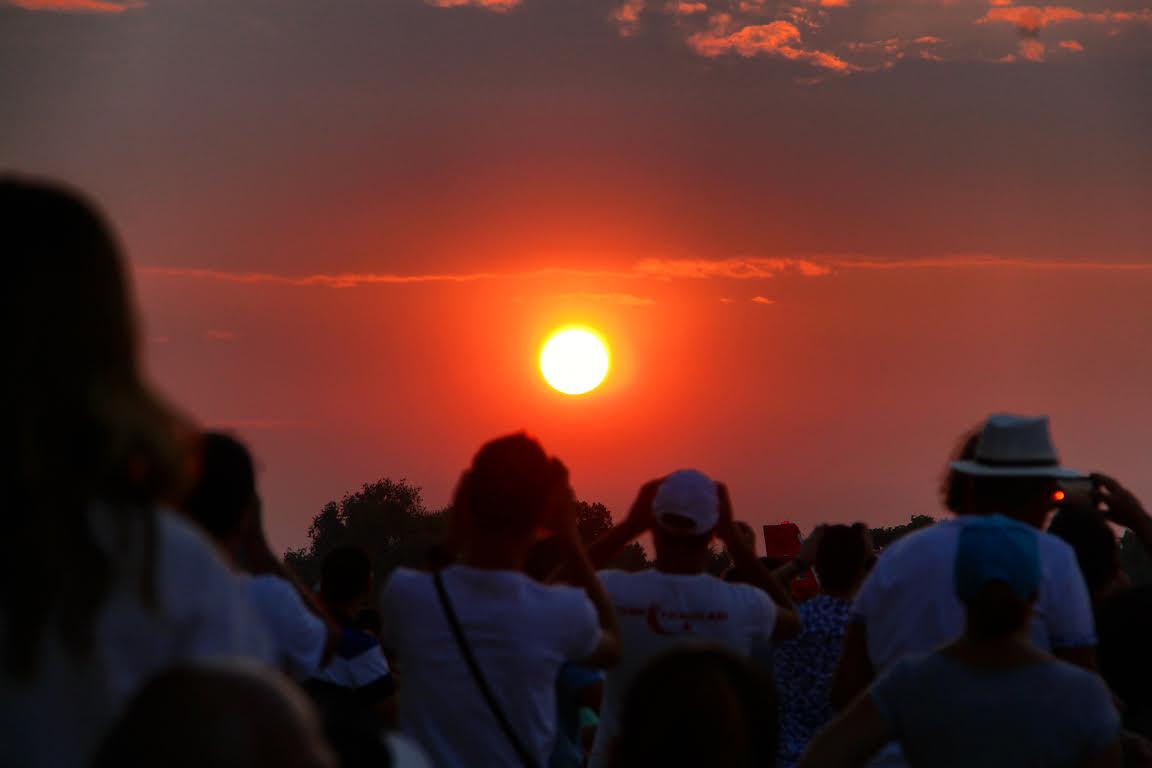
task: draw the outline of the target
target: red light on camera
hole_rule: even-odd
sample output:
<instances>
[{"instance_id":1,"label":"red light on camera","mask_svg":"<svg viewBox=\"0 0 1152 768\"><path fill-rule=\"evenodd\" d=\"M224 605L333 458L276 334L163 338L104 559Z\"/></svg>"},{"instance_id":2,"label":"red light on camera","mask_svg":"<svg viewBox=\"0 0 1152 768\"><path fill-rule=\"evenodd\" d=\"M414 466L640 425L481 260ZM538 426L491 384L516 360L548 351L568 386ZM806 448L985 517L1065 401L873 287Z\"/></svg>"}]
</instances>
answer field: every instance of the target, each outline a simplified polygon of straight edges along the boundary
<instances>
[{"instance_id":1,"label":"red light on camera","mask_svg":"<svg viewBox=\"0 0 1152 768\"><path fill-rule=\"evenodd\" d=\"M1053 493L1052 497L1054 502L1059 502L1063 501L1066 497L1066 493L1062 490L1057 490Z\"/></svg>"}]
</instances>

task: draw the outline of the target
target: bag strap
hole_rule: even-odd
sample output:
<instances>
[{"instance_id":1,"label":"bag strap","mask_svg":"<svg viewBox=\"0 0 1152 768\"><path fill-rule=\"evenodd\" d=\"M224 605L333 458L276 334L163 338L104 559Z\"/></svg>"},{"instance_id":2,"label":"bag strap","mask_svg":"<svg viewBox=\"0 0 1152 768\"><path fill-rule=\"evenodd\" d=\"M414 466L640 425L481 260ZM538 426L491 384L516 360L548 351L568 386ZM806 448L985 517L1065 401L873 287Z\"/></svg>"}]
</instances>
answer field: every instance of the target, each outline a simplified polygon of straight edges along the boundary
<instances>
[{"instance_id":1,"label":"bag strap","mask_svg":"<svg viewBox=\"0 0 1152 768\"><path fill-rule=\"evenodd\" d=\"M507 740L511 743L521 762L527 768L535 768L534 760L518 737L483 674L463 631L444 584L441 571L435 571L434 580L441 605L460 651L465 660L474 679L490 710L497 720Z\"/></svg>"}]
</instances>

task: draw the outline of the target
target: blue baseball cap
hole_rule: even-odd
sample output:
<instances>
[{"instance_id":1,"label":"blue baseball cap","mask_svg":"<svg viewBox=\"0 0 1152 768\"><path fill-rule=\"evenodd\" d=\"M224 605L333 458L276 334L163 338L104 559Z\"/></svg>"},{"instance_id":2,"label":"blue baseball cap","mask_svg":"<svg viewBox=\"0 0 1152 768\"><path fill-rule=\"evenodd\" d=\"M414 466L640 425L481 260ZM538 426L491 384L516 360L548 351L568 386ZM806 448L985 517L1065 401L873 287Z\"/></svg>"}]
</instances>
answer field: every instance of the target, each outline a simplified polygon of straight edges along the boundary
<instances>
[{"instance_id":1,"label":"blue baseball cap","mask_svg":"<svg viewBox=\"0 0 1152 768\"><path fill-rule=\"evenodd\" d=\"M999 515L968 519L959 535L954 570L955 591L962 601L973 599L991 582L1001 582L1009 586L1014 594L1023 601L1030 601L1035 595L1041 582L1041 571L1037 531L1024 524Z\"/></svg>"}]
</instances>

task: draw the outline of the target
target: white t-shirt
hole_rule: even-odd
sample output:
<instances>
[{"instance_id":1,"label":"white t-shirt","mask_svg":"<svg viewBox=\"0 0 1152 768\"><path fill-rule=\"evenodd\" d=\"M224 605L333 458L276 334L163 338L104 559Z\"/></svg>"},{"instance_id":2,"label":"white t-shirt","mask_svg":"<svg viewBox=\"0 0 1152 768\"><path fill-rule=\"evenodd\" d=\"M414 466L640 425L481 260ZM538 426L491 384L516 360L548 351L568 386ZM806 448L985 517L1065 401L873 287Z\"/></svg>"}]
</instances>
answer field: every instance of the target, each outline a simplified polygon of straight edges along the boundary
<instances>
[{"instance_id":1,"label":"white t-shirt","mask_svg":"<svg viewBox=\"0 0 1152 768\"><path fill-rule=\"evenodd\" d=\"M636 675L652 658L669 649L693 643L719 645L745 656L749 655L753 641L771 636L779 610L768 594L750 585L725 582L708 574L673 574L651 569L635 573L611 570L600 572L600 578L616 609L622 636L622 655L620 663L607 674L600 722L592 755L592 765L603 765L606 748L615 738L622 701Z\"/></svg>"},{"instance_id":2,"label":"white t-shirt","mask_svg":"<svg viewBox=\"0 0 1152 768\"><path fill-rule=\"evenodd\" d=\"M954 565L960 531L973 517L961 515L907 535L883 550L874 568L861 587L852 607L852 620L864 622L869 658L878 676L906 655L927 653L956 639L963 631L967 614L954 589ZM1095 645L1096 639L1090 598L1073 550L1059 538L1037 530L1042 577L1031 626L1032 641L1044 650ZM906 765L897 745L890 745L870 764L875 768Z\"/></svg>"},{"instance_id":3,"label":"white t-shirt","mask_svg":"<svg viewBox=\"0 0 1152 768\"><path fill-rule=\"evenodd\" d=\"M381 689L384 697L393 692L390 670L378 640L371 634L355 627L344 627L333 655L326 666L316 671L311 677L343 688L357 690L375 686Z\"/></svg>"},{"instance_id":4,"label":"white t-shirt","mask_svg":"<svg viewBox=\"0 0 1152 768\"><path fill-rule=\"evenodd\" d=\"M954 565L959 533L973 517L959 516L910 534L883 550L876 565L863 584L853 604L851 619L865 623L869 657L878 674L907 654L929 652L959 637L965 626L965 610L954 590ZM1059 538L1037 530L1042 577L1031 627L1032 641L1041 649L1090 646L1096 643L1093 615L1089 595L1072 548Z\"/></svg>"},{"instance_id":5,"label":"white t-shirt","mask_svg":"<svg viewBox=\"0 0 1152 768\"><path fill-rule=\"evenodd\" d=\"M249 657L268 663L273 659L262 624L247 599L242 585L196 527L171 512L157 511L153 559L156 608L151 610L139 599L137 583L149 556L141 530L120 538L109 522L118 511L94 504L89 516L94 536L114 556L112 563L118 569L105 605L96 620L93 654L88 662L74 660L53 633L42 640L38 675L29 683L0 679L0 765L69 767L86 765L105 731L127 701L150 675L177 662L222 657Z\"/></svg>"},{"instance_id":6,"label":"white t-shirt","mask_svg":"<svg viewBox=\"0 0 1152 768\"><path fill-rule=\"evenodd\" d=\"M249 599L263 620L277 657L278 666L299 680L309 677L320 666L329 631L323 621L310 611L303 599L290 582L273 574L247 575L243 577Z\"/></svg>"},{"instance_id":7,"label":"white t-shirt","mask_svg":"<svg viewBox=\"0 0 1152 768\"><path fill-rule=\"evenodd\" d=\"M561 665L588 656L600 645L600 631L595 608L583 590L570 587L543 585L518 572L453 565L443 570L444 584L475 657L516 734L540 766L546 765L555 739L557 724L555 687ZM516 766L520 761L482 696L453 635L430 574L400 568L392 574L382 594L381 603L386 642L395 649L401 672L399 703L401 729L421 745L440 768L451 766Z\"/></svg>"}]
</instances>

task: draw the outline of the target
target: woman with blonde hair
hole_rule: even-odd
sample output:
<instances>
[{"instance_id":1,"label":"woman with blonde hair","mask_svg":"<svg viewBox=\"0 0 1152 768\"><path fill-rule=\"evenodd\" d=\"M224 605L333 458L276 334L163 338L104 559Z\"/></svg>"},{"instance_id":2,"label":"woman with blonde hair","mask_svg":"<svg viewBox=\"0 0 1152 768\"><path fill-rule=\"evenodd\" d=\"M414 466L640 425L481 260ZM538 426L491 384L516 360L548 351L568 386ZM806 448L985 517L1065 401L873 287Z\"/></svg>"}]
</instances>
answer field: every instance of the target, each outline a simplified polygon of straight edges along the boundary
<instances>
[{"instance_id":1,"label":"woman with blonde hair","mask_svg":"<svg viewBox=\"0 0 1152 768\"><path fill-rule=\"evenodd\" d=\"M73 192L27 180L0 177L0 221L5 273L0 289L8 361L0 389L0 412L7 435L0 464L0 515L7 545L0 561L0 763L7 766L84 765L119 708L149 675L177 661L212 656L265 656L265 640L230 572L198 532L163 506L178 496L188 466L192 432L152 392L140 372L134 308L117 243L99 214Z\"/></svg>"}]
</instances>

